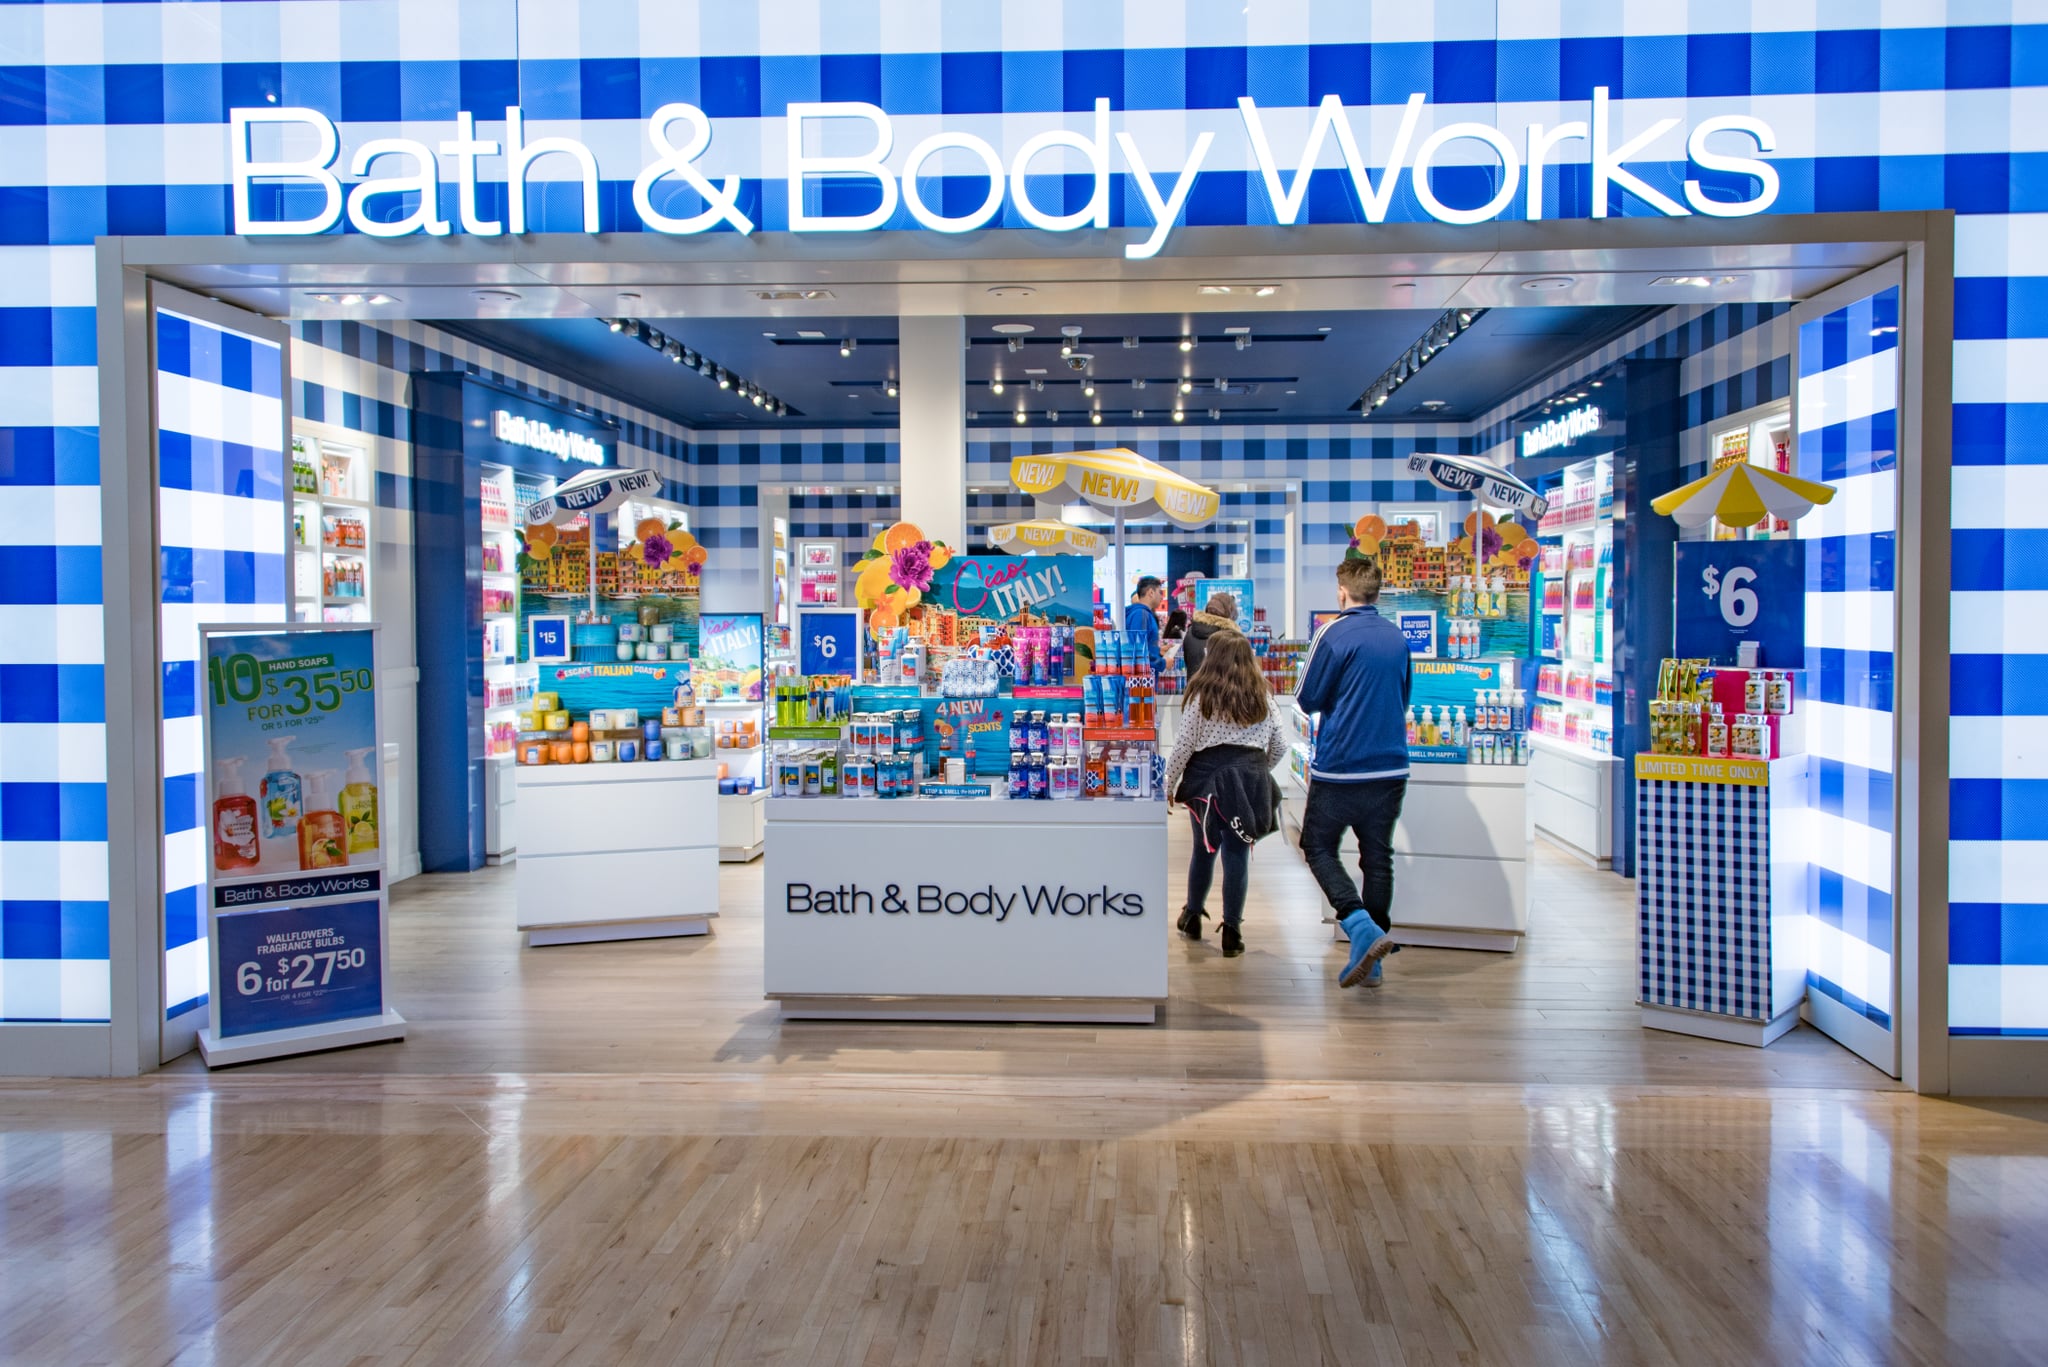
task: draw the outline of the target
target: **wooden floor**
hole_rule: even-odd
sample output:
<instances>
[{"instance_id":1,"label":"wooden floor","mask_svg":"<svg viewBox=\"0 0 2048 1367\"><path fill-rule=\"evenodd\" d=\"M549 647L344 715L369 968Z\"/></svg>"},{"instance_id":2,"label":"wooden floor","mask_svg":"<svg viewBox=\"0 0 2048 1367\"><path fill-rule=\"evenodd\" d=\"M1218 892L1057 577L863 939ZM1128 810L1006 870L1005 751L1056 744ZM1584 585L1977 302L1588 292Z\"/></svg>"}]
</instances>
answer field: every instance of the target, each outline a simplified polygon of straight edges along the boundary
<instances>
[{"instance_id":1,"label":"wooden floor","mask_svg":"<svg viewBox=\"0 0 2048 1367\"><path fill-rule=\"evenodd\" d=\"M759 866L725 870L725 916L711 940L520 950L509 926L509 871L404 884L394 906L394 999L416 1024L409 1041L208 1074L186 1062L139 1082L0 1084L0 1362L29 1364L850 1363L1823 1363L2048 1361L2048 1107L1920 1100L1806 1029L1764 1052L1642 1031L1633 1021L1629 885L1543 858L1530 944L1513 958L1404 950L1378 993L1334 988L1335 953L1299 863L1271 843L1259 852L1245 958L1174 944L1171 1006L1149 1029L779 1024L759 999Z\"/></svg>"}]
</instances>

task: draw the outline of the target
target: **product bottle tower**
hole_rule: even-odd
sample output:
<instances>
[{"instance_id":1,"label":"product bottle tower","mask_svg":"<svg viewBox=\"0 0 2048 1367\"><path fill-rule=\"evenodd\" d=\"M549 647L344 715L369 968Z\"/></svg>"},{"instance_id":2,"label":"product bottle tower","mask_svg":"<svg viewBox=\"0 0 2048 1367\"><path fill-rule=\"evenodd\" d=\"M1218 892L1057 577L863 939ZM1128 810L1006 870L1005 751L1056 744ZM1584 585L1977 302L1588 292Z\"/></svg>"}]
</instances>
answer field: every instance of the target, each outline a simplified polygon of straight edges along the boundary
<instances>
[{"instance_id":1,"label":"product bottle tower","mask_svg":"<svg viewBox=\"0 0 2048 1367\"><path fill-rule=\"evenodd\" d=\"M306 774L307 802L298 828L299 866L303 871L343 867L348 863L348 842L342 816L336 802L336 775L334 770L319 770Z\"/></svg>"},{"instance_id":2,"label":"product bottle tower","mask_svg":"<svg viewBox=\"0 0 2048 1367\"><path fill-rule=\"evenodd\" d=\"M347 749L348 765L345 784L340 794L340 812L346 829L347 849L350 855L374 852L379 848L378 790L365 760L374 747Z\"/></svg>"},{"instance_id":3,"label":"product bottle tower","mask_svg":"<svg viewBox=\"0 0 2048 1367\"><path fill-rule=\"evenodd\" d=\"M254 868L260 863L261 851L258 833L258 807L241 773L244 758L237 756L216 762L216 797L212 811L213 855L215 872L232 872Z\"/></svg>"}]
</instances>

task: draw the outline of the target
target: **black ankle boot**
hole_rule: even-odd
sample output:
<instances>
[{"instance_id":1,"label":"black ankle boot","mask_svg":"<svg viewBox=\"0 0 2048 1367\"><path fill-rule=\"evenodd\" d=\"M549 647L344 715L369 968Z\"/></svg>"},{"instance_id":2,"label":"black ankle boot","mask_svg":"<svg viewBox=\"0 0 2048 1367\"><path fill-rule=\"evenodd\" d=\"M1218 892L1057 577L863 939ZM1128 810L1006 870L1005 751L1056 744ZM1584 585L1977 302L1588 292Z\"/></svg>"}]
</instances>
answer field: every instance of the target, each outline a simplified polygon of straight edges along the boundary
<instances>
[{"instance_id":1,"label":"black ankle boot","mask_svg":"<svg viewBox=\"0 0 2048 1367\"><path fill-rule=\"evenodd\" d=\"M1184 908L1177 922L1177 928L1182 935L1191 940L1199 941L1202 937L1202 927L1201 923L1206 913L1189 908Z\"/></svg>"},{"instance_id":2,"label":"black ankle boot","mask_svg":"<svg viewBox=\"0 0 2048 1367\"><path fill-rule=\"evenodd\" d=\"M1235 923L1225 922L1221 927L1220 939L1221 951L1224 957L1236 957L1245 952L1239 926Z\"/></svg>"}]
</instances>

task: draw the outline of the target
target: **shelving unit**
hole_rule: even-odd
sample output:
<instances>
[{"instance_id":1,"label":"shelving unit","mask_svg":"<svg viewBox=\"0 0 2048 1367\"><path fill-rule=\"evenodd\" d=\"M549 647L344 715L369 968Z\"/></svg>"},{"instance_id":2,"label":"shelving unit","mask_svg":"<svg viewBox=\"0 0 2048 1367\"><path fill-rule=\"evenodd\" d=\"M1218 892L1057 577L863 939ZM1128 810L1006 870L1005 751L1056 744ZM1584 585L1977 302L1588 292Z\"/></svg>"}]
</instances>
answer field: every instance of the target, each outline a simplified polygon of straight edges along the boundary
<instances>
[{"instance_id":1,"label":"shelving unit","mask_svg":"<svg viewBox=\"0 0 2048 1367\"><path fill-rule=\"evenodd\" d=\"M1535 690L1536 731L1528 774L1534 825L1540 833L1590 863L1603 868L1611 862L1615 764L1613 753L1613 576L1614 572L1613 457L1604 453L1564 468L1537 536L1542 547L1540 655Z\"/></svg>"},{"instance_id":2,"label":"shelving unit","mask_svg":"<svg viewBox=\"0 0 2048 1367\"><path fill-rule=\"evenodd\" d=\"M480 487L482 560L481 565L483 639L481 645L485 677L485 742L488 757L512 756L516 745L517 725L515 717L519 703L532 694L531 669L523 680L517 660L518 587L516 569L519 542L516 530L525 506L510 468L485 463Z\"/></svg>"},{"instance_id":3,"label":"shelving unit","mask_svg":"<svg viewBox=\"0 0 2048 1367\"><path fill-rule=\"evenodd\" d=\"M1744 463L1786 474L1793 473L1794 455L1789 401L1771 406L1749 420L1712 434L1712 469L1718 470L1732 464ZM1794 534L1787 520L1769 518L1751 527L1731 527L1716 521L1711 524L1713 539L1721 541L1786 539Z\"/></svg>"},{"instance_id":4,"label":"shelving unit","mask_svg":"<svg viewBox=\"0 0 2048 1367\"><path fill-rule=\"evenodd\" d=\"M798 602L800 606L837 606L841 603L840 550L838 543L831 541L800 541L798 545Z\"/></svg>"},{"instance_id":5,"label":"shelving unit","mask_svg":"<svg viewBox=\"0 0 2048 1367\"><path fill-rule=\"evenodd\" d=\"M367 448L301 431L292 438L293 619L302 622L366 622L372 620L372 584L375 540L374 469Z\"/></svg>"}]
</instances>

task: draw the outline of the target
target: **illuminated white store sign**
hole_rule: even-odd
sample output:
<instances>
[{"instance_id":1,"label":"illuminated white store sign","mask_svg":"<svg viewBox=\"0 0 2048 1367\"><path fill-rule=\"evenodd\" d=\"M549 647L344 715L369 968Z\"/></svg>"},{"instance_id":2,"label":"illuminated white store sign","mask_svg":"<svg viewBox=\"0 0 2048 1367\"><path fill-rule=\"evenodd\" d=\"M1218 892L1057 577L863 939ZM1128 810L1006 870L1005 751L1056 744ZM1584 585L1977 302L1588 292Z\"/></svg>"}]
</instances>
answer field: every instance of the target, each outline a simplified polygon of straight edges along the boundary
<instances>
[{"instance_id":1,"label":"illuminated white store sign","mask_svg":"<svg viewBox=\"0 0 2048 1367\"><path fill-rule=\"evenodd\" d=\"M1129 175L1153 222L1148 237L1123 248L1127 259L1154 257L1181 216L1218 135L1205 129L1174 158L1148 161L1130 131L1112 131L1109 101L1097 100L1089 129L1054 128L1032 135L1006 163L994 144L970 132L941 129L901 151L891 115L865 102L791 103L783 114L787 221L791 232L861 232L882 228L901 206L918 225L944 234L972 231L998 220L1007 201L1027 224L1050 233L1109 227L1112 169ZM1706 171L1754 178L1754 197L1733 202L1709 198L1695 178L1683 181L1681 204L1627 168L1682 122L1676 116L1654 120L1624 139L1605 86L1594 90L1588 119L1526 126L1519 141L1492 124L1452 121L1421 136L1426 96L1410 94L1385 147L1361 147L1353 114L1335 94L1323 97L1299 143L1281 143L1254 99L1238 99L1244 138L1280 225L1294 225L1303 211L1313 169L1332 140L1369 223L1383 223L1403 172L1426 215L1445 224L1478 224L1517 212L1530 221L1544 218L1543 170L1561 160L1566 144L1584 144L1591 173L1591 216L1605 219L1625 192L1666 216L1742 217L1764 212L1780 193L1776 168L1747 152L1771 153L1778 143L1770 125L1747 115L1720 115L1693 123L1684 141L1688 163ZM407 137L376 137L357 144L345 163L350 186L341 181L341 132L331 117L306 107L232 109L230 159L235 233L252 237L325 234L346 217L359 232L375 237L464 234L525 234L527 188L533 165L543 158L567 158L581 184L583 231L598 233L600 167L588 145L565 136L530 138L521 108L505 108L502 139L481 137L471 111L456 114L453 137L433 145ZM632 198L639 221L652 231L689 236L722 224L749 235L757 225L740 205L740 176L710 177L696 165L712 144L712 120L693 104L667 103L646 124L655 157L637 170ZM1483 205L1451 205L1440 200L1427 174L1459 142L1481 144L1502 169L1495 195ZM1042 154L1061 148L1080 154L1093 177L1089 201L1071 212L1052 212L1033 199L1030 176L1062 171ZM947 215L925 199L940 153L962 152L988 184L984 201L967 213ZM812 177L874 181L880 195L874 208L858 215L811 212L804 193ZM324 203L310 218L257 218L250 205L253 185L280 182L317 186ZM507 192L505 221L483 218L477 194L485 158L501 158ZM310 132L311 153L277 160L254 160L250 134L264 126L300 148ZM692 191L703 207L685 218L656 208L654 190L665 181ZM394 193L414 196L411 212L391 222L371 215L372 201ZM865 151L827 155L808 151L829 124L836 143L867 143ZM444 158L456 188L453 224L440 200Z\"/></svg>"},{"instance_id":2,"label":"illuminated white store sign","mask_svg":"<svg viewBox=\"0 0 2048 1367\"><path fill-rule=\"evenodd\" d=\"M565 461L575 461L595 465L604 464L605 451L601 443L576 433L554 427L544 422L519 416L497 409L494 413L493 433L498 441L554 455Z\"/></svg>"},{"instance_id":3,"label":"illuminated white store sign","mask_svg":"<svg viewBox=\"0 0 2048 1367\"><path fill-rule=\"evenodd\" d=\"M1602 425L1602 412L1596 405L1573 410L1539 424L1525 431L1521 437L1521 457L1527 458L1561 446L1569 446L1580 438L1598 431Z\"/></svg>"}]
</instances>

